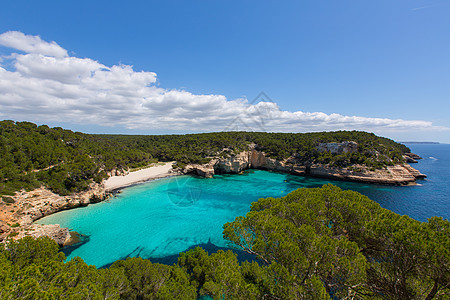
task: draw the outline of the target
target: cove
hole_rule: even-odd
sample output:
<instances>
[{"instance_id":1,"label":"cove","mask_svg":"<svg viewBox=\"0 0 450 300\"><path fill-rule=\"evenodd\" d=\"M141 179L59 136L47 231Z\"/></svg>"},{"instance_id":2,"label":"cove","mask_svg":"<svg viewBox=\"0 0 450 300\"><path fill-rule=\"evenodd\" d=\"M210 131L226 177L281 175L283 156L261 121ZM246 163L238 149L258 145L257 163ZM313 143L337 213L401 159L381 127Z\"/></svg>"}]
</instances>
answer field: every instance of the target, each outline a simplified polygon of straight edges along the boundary
<instances>
[{"instance_id":1,"label":"cove","mask_svg":"<svg viewBox=\"0 0 450 300\"><path fill-rule=\"evenodd\" d=\"M251 203L265 197L281 197L296 189L304 187L319 187L330 182L344 189L356 190L376 201L386 208L422 221L429 217L436 215L448 218L448 197L450 193L446 178L438 167L440 163L448 164L448 160L442 158L449 152L443 151L441 157L433 150L433 156L427 157L416 166L428 175L429 179L417 186L407 187L397 187L335 181L256 170L249 170L240 175L217 175L213 178L206 179L189 176L179 176L161 179L127 188L115 197L107 201L81 208L60 212L42 219L37 223L46 224L58 224L87 236L89 240L68 253L68 260L78 255L87 263L99 267L106 266L119 259L138 256L150 259L154 262L175 263L178 253L199 245L212 251L218 248L227 248L231 246L222 237L222 225L249 212ZM433 175L433 168L437 168L440 174ZM431 193L432 197L426 198Z\"/></svg>"}]
</instances>

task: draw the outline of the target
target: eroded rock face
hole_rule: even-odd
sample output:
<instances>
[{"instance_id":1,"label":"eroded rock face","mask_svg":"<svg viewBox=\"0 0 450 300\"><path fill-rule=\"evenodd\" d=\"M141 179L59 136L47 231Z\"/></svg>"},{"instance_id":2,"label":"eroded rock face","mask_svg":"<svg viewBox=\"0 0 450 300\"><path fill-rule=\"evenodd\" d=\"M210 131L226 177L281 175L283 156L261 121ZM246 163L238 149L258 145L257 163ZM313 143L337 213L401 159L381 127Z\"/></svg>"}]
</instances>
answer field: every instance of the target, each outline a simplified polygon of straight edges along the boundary
<instances>
[{"instance_id":1,"label":"eroded rock face","mask_svg":"<svg viewBox=\"0 0 450 300\"><path fill-rule=\"evenodd\" d=\"M184 175L185 174L194 174L202 177L209 178L213 177L215 173L214 168L215 160L214 160L209 163L204 165L196 164L190 164L186 166L183 170Z\"/></svg>"},{"instance_id":2,"label":"eroded rock face","mask_svg":"<svg viewBox=\"0 0 450 300\"><path fill-rule=\"evenodd\" d=\"M213 159L207 164L202 165L194 164L187 165L184 170L184 174L193 174L205 177L211 177L215 174L236 174L251 168L291 173L299 175L303 175L306 173L307 167L302 165L298 165L292 162L290 159L281 161L266 156L264 152L263 152L252 149L247 151L244 151L236 155L229 155L231 156Z\"/></svg>"},{"instance_id":3,"label":"eroded rock face","mask_svg":"<svg viewBox=\"0 0 450 300\"><path fill-rule=\"evenodd\" d=\"M236 155L232 155L226 158L220 158L215 162L214 166L214 170L215 174L239 173L246 169L250 168L249 161L249 151L244 151Z\"/></svg>"},{"instance_id":4,"label":"eroded rock face","mask_svg":"<svg viewBox=\"0 0 450 300\"><path fill-rule=\"evenodd\" d=\"M356 142L350 141L345 141L341 143L323 143L319 144L318 149L319 152L324 152L328 151L332 154L336 154L351 153L356 152L358 148L358 144Z\"/></svg>"},{"instance_id":5,"label":"eroded rock face","mask_svg":"<svg viewBox=\"0 0 450 300\"><path fill-rule=\"evenodd\" d=\"M423 158L418 155L414 153L405 153L404 155L413 159L418 160L422 159Z\"/></svg>"},{"instance_id":6,"label":"eroded rock face","mask_svg":"<svg viewBox=\"0 0 450 300\"><path fill-rule=\"evenodd\" d=\"M403 156L405 159L407 163L418 163L418 161L416 161L421 159L423 158L418 155L413 153L405 153Z\"/></svg>"},{"instance_id":7,"label":"eroded rock face","mask_svg":"<svg viewBox=\"0 0 450 300\"><path fill-rule=\"evenodd\" d=\"M329 178L342 180L362 182L383 184L396 185L406 185L415 183L415 182L418 177L411 173L409 168L414 169L407 165L403 165L389 166L385 169L371 170L364 166L355 166L357 170L346 168L337 168L320 165L314 165L310 167L309 175L317 177Z\"/></svg>"},{"instance_id":8,"label":"eroded rock face","mask_svg":"<svg viewBox=\"0 0 450 300\"><path fill-rule=\"evenodd\" d=\"M409 173L413 175L416 179L423 179L427 177L426 175L421 173L421 172L407 164L404 164L403 167L408 170Z\"/></svg>"},{"instance_id":9,"label":"eroded rock face","mask_svg":"<svg viewBox=\"0 0 450 300\"><path fill-rule=\"evenodd\" d=\"M286 160L280 161L277 160L273 158L267 157L264 152L253 150L251 150L250 155L250 164L251 168L268 170L284 172L290 172L294 169L292 164L288 164Z\"/></svg>"},{"instance_id":10,"label":"eroded rock face","mask_svg":"<svg viewBox=\"0 0 450 300\"><path fill-rule=\"evenodd\" d=\"M414 159L409 156L405 155L403 155L403 157L406 161L408 163L418 163L418 161Z\"/></svg>"},{"instance_id":11,"label":"eroded rock face","mask_svg":"<svg viewBox=\"0 0 450 300\"><path fill-rule=\"evenodd\" d=\"M103 199L105 195L104 191L101 185L92 183L88 191L68 196L61 196L54 193L47 189L43 188L35 190L30 194L25 194L20 198L18 202L23 204L23 208L22 216L18 222L22 225L29 225L33 222L43 217L62 210L70 209L82 206L86 206L92 203L96 203L99 199Z\"/></svg>"},{"instance_id":12,"label":"eroded rock face","mask_svg":"<svg viewBox=\"0 0 450 300\"><path fill-rule=\"evenodd\" d=\"M34 224L28 228L28 235L37 238L44 236L47 236L53 239L61 247L65 245L71 241L71 236L68 228L60 227L60 224L43 225L39 224Z\"/></svg>"},{"instance_id":13,"label":"eroded rock face","mask_svg":"<svg viewBox=\"0 0 450 300\"><path fill-rule=\"evenodd\" d=\"M47 235L54 239L60 244L67 229L67 228L59 230L57 227L42 227L43 225L32 224L33 222L43 217L59 211L87 205L105 199L105 192L101 184L92 183L88 191L75 194L68 196L60 196L43 187L34 190L29 192L22 191L11 197L15 200L14 204L1 209L1 217L9 226L3 226L0 235L0 240L3 240L13 232L16 236L13 238L20 238L27 235L31 235L35 237ZM17 223L20 226L10 226Z\"/></svg>"},{"instance_id":14,"label":"eroded rock face","mask_svg":"<svg viewBox=\"0 0 450 300\"><path fill-rule=\"evenodd\" d=\"M404 185L413 184L418 179L426 178L426 176L407 164L393 166L389 166L385 169L370 170L367 166L358 165L347 168L337 168L319 164L307 165L302 164L300 159L294 155L288 159L281 161L266 156L264 152L258 151L253 148L247 151L243 151L237 155L232 155L228 157L212 159L210 163L203 165L190 165L185 169L185 173L192 173L206 177L211 177L215 174L232 173L239 173L249 168L283 172L299 175L306 175L334 179L372 183L395 185ZM357 151L357 143L353 142L345 142L341 143L326 143L319 146L324 151L329 151L333 153L345 153Z\"/></svg>"}]
</instances>

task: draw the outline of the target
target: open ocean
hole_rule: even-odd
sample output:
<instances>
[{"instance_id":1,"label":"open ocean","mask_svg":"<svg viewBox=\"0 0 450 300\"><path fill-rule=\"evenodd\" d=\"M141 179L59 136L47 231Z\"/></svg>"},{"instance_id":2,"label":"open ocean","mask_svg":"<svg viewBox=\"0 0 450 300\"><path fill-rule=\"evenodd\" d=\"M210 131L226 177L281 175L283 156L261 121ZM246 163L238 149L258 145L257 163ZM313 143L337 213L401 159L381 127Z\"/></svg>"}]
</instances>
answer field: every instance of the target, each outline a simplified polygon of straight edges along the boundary
<instances>
[{"instance_id":1,"label":"open ocean","mask_svg":"<svg viewBox=\"0 0 450 300\"><path fill-rule=\"evenodd\" d=\"M376 201L383 207L421 221L433 216L450 217L450 145L408 144L413 152L423 157L418 164L411 165L429 177L424 180L420 180L418 185L402 187L355 183L320 179L256 170L250 170L241 175L222 175L209 179L181 176L162 179L124 189L118 196L105 202L58 213L39 220L43 224L59 224L87 236L84 244L64 250L69 259L79 255L88 263L99 267L106 266L118 259L137 256L149 258L153 261L171 264L175 262L178 253L199 245L211 251L231 246L222 237L222 227L224 223L232 221L238 216L245 215L249 210L251 203L263 197L279 197L301 187L319 187L330 182L342 188L358 191Z\"/></svg>"}]
</instances>

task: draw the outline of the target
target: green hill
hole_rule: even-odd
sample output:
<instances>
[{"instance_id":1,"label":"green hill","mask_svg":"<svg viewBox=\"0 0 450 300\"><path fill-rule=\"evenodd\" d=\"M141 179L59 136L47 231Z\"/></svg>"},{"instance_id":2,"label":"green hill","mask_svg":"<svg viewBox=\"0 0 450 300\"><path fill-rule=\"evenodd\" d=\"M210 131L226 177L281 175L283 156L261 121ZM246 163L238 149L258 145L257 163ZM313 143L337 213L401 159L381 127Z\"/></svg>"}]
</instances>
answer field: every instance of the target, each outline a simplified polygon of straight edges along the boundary
<instances>
[{"instance_id":1,"label":"green hill","mask_svg":"<svg viewBox=\"0 0 450 300\"><path fill-rule=\"evenodd\" d=\"M92 135L63 129L59 127L51 128L45 125L38 126L29 122L15 122L6 120L0 122L0 194L6 195L22 189L30 190L43 185L61 195L65 195L86 190L91 182L101 182L111 170L142 167L158 161L177 161L179 167L191 163L206 163L214 156L224 154L237 153L248 148L248 144L256 144L257 149L263 151L270 157L281 159L294 155L306 163L321 163L339 167L361 164L374 168L379 168L403 162L402 154L410 151L406 146L370 133L353 131L306 133L225 132L177 135ZM333 154L329 152L320 152L316 149L320 143L340 142L353 141L358 143L358 151L353 153Z\"/></svg>"}]
</instances>

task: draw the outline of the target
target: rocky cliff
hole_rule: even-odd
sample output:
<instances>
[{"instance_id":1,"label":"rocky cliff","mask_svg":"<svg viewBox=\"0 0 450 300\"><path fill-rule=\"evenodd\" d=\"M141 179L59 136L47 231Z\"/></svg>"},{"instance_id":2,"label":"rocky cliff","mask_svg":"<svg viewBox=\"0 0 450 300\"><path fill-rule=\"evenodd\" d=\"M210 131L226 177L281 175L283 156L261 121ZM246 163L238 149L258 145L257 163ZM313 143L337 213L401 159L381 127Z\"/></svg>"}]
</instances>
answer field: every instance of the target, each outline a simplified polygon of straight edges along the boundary
<instances>
[{"instance_id":1,"label":"rocky cliff","mask_svg":"<svg viewBox=\"0 0 450 300\"><path fill-rule=\"evenodd\" d=\"M358 149L358 145L356 142L350 141L345 141L340 143L333 142L335 143L320 143L318 147L318 151L321 152L329 151L331 154L335 154L352 153L357 151Z\"/></svg>"},{"instance_id":2,"label":"rocky cliff","mask_svg":"<svg viewBox=\"0 0 450 300\"><path fill-rule=\"evenodd\" d=\"M356 165L346 168L339 168L321 164L313 164L305 163L293 156L281 161L267 156L264 152L258 151L254 148L226 157L212 158L208 164L200 165L187 165L183 172L186 174L192 173L203 177L211 177L215 174L228 174L239 173L247 169L259 169L289 173L294 174L342 180L394 185L405 185L414 184L416 180L425 178L426 176L407 164L400 164L393 166L388 166L384 169L378 169L374 170L362 165ZM319 151L329 151L336 154L349 152L353 152L357 150L357 144L353 142L345 142L343 143L335 143L319 144Z\"/></svg>"},{"instance_id":3,"label":"rocky cliff","mask_svg":"<svg viewBox=\"0 0 450 300\"><path fill-rule=\"evenodd\" d=\"M106 196L102 185L93 183L88 191L68 196L60 196L43 187L29 192L22 191L11 197L13 201L8 205L0 204L0 241L3 241L8 236L16 238L20 238L27 235L35 237L48 236L54 239L61 246L70 243L72 237L67 228L62 228L57 225L47 225L33 224L33 222L45 216L64 210L83 206L103 200Z\"/></svg>"}]
</instances>

